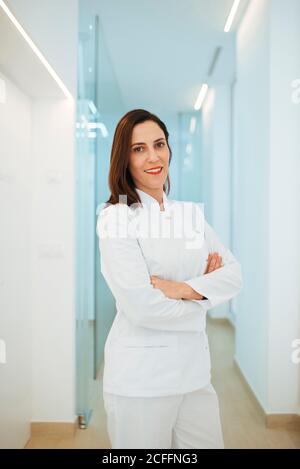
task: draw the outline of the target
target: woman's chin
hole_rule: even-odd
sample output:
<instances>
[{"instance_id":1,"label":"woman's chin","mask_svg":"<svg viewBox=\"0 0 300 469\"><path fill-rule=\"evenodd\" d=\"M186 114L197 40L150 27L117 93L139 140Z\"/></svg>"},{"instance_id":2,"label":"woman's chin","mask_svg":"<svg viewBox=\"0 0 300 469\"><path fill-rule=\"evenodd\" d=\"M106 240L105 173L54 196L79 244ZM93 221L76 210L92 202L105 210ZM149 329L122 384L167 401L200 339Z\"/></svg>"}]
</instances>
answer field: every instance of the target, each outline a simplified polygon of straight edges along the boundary
<instances>
[{"instance_id":1,"label":"woman's chin","mask_svg":"<svg viewBox=\"0 0 300 469\"><path fill-rule=\"evenodd\" d=\"M150 177L146 179L148 180L144 180L144 185L150 188L158 188L156 189L163 187L164 183L165 185L166 178L164 175L160 175L158 176L148 176Z\"/></svg>"}]
</instances>

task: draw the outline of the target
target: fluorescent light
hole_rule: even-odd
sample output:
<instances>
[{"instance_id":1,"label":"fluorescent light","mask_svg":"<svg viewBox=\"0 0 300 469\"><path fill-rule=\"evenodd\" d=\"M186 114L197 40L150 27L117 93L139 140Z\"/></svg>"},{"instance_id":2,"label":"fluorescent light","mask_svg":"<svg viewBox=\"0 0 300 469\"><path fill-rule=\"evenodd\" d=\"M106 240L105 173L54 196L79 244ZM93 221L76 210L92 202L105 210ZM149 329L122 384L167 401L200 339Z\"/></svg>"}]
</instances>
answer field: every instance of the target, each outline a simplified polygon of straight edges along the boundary
<instances>
[{"instance_id":1,"label":"fluorescent light","mask_svg":"<svg viewBox=\"0 0 300 469\"><path fill-rule=\"evenodd\" d=\"M189 157L185 157L183 162L184 164L184 170L191 170L192 168L192 162L190 158Z\"/></svg>"},{"instance_id":2,"label":"fluorescent light","mask_svg":"<svg viewBox=\"0 0 300 469\"><path fill-rule=\"evenodd\" d=\"M84 126L87 126L88 122L87 118L82 114L80 117Z\"/></svg>"},{"instance_id":3,"label":"fluorescent light","mask_svg":"<svg viewBox=\"0 0 300 469\"><path fill-rule=\"evenodd\" d=\"M231 10L228 17L224 28L224 32L229 32L233 22L235 16L240 3L240 0L234 0Z\"/></svg>"},{"instance_id":4,"label":"fluorescent light","mask_svg":"<svg viewBox=\"0 0 300 469\"><path fill-rule=\"evenodd\" d=\"M101 131L103 137L106 138L108 136L108 132L105 125L103 123L99 123L99 127Z\"/></svg>"},{"instance_id":5,"label":"fluorescent light","mask_svg":"<svg viewBox=\"0 0 300 469\"><path fill-rule=\"evenodd\" d=\"M94 122L90 124L89 125L90 129L99 129L101 131L102 135L104 138L108 136L107 128L105 126L102 122Z\"/></svg>"},{"instance_id":6,"label":"fluorescent light","mask_svg":"<svg viewBox=\"0 0 300 469\"><path fill-rule=\"evenodd\" d=\"M102 135L102 137L106 138L108 136L108 132L106 126L101 122L89 122L84 115L80 116L82 122L81 123L76 123L76 128L82 127L80 128L85 129L87 129L91 138L95 138L96 132L92 132L98 129L99 129Z\"/></svg>"},{"instance_id":7,"label":"fluorescent light","mask_svg":"<svg viewBox=\"0 0 300 469\"><path fill-rule=\"evenodd\" d=\"M89 101L89 107L90 109L93 114L97 114L97 112L98 112L96 107L93 101Z\"/></svg>"},{"instance_id":8,"label":"fluorescent light","mask_svg":"<svg viewBox=\"0 0 300 469\"><path fill-rule=\"evenodd\" d=\"M189 142L186 146L186 152L189 156L192 152L192 144L190 143Z\"/></svg>"},{"instance_id":9,"label":"fluorescent light","mask_svg":"<svg viewBox=\"0 0 300 469\"><path fill-rule=\"evenodd\" d=\"M191 117L190 124L190 128L189 130L191 134L193 134L195 130L196 126L196 119L193 115L193 117Z\"/></svg>"},{"instance_id":10,"label":"fluorescent light","mask_svg":"<svg viewBox=\"0 0 300 469\"><path fill-rule=\"evenodd\" d=\"M194 107L195 110L200 110L201 107L205 97L208 89L208 85L207 84L203 84L201 88L195 104Z\"/></svg>"},{"instance_id":11,"label":"fluorescent light","mask_svg":"<svg viewBox=\"0 0 300 469\"><path fill-rule=\"evenodd\" d=\"M18 21L10 10L7 6L3 0L0 0L0 6L14 25L18 30L24 39L42 63L61 89L67 98L73 100L73 96L48 62L44 56L34 43Z\"/></svg>"}]
</instances>

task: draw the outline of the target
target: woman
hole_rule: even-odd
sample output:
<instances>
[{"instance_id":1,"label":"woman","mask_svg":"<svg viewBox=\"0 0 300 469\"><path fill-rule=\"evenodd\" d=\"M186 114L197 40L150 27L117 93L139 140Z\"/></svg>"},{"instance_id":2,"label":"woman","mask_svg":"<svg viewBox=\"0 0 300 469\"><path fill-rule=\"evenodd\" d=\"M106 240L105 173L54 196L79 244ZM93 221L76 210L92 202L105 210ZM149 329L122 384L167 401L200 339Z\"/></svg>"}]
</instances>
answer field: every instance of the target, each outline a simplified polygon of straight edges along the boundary
<instances>
[{"instance_id":1,"label":"woman","mask_svg":"<svg viewBox=\"0 0 300 469\"><path fill-rule=\"evenodd\" d=\"M211 384L209 347L205 330L207 310L232 298L240 291L242 282L240 265L229 250L224 247L209 224L204 220L203 213L196 203L172 200L167 197L170 187L168 172L172 154L168 141L169 134L165 125L158 117L142 109L136 109L125 114L116 127L111 154L109 180L111 195L99 215L97 225L102 273L116 301L117 313L106 341L103 383L103 394L109 436L113 448L224 448L216 391ZM193 219L197 225L185 230Z\"/></svg>"}]
</instances>

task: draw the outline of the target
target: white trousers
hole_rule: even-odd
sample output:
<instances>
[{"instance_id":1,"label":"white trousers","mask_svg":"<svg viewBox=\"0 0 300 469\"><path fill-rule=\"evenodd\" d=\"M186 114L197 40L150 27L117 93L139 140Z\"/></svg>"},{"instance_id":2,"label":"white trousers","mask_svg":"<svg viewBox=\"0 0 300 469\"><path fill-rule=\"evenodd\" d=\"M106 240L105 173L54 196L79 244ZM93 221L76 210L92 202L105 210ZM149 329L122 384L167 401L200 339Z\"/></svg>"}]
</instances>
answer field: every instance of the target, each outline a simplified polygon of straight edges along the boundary
<instances>
[{"instance_id":1,"label":"white trousers","mask_svg":"<svg viewBox=\"0 0 300 469\"><path fill-rule=\"evenodd\" d=\"M223 449L224 445L220 419L218 398L213 386L210 384L206 387L187 393L178 395L161 397L129 397L103 392L104 406L107 418L107 427L112 449L192 449L204 449L208 448Z\"/></svg>"}]
</instances>

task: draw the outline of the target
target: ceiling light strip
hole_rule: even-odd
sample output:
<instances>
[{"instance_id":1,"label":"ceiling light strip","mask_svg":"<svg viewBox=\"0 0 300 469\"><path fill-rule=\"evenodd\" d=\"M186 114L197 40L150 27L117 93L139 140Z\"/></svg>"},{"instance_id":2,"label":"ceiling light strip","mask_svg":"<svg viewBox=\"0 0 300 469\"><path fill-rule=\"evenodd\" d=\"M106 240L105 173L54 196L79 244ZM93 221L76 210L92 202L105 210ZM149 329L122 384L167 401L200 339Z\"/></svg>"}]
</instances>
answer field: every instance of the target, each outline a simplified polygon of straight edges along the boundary
<instances>
[{"instance_id":1,"label":"ceiling light strip","mask_svg":"<svg viewBox=\"0 0 300 469\"><path fill-rule=\"evenodd\" d=\"M238 8L240 3L240 0L234 0L231 10L228 17L224 28L224 32L229 32L236 14Z\"/></svg>"},{"instance_id":2,"label":"ceiling light strip","mask_svg":"<svg viewBox=\"0 0 300 469\"><path fill-rule=\"evenodd\" d=\"M65 85L45 58L44 56L38 48L34 43L18 21L10 10L7 6L3 0L0 0L0 6L17 29L39 59L55 81L61 89L67 98L73 100L73 97L71 93Z\"/></svg>"},{"instance_id":3,"label":"ceiling light strip","mask_svg":"<svg viewBox=\"0 0 300 469\"><path fill-rule=\"evenodd\" d=\"M206 83L204 84L203 84L201 88L194 106L195 111L196 110L200 110L201 107L205 98L208 89L208 85Z\"/></svg>"}]
</instances>

